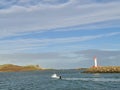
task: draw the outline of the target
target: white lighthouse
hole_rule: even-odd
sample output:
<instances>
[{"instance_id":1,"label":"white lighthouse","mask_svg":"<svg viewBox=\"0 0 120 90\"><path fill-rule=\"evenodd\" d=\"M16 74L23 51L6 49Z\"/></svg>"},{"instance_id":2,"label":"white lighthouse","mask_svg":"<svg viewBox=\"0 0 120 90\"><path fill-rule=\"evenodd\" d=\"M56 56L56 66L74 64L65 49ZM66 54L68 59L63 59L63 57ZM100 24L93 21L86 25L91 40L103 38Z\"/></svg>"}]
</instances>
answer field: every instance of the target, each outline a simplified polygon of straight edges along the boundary
<instances>
[{"instance_id":1,"label":"white lighthouse","mask_svg":"<svg viewBox=\"0 0 120 90\"><path fill-rule=\"evenodd\" d=\"M94 60L94 67L98 67L97 63L97 59L95 55Z\"/></svg>"}]
</instances>

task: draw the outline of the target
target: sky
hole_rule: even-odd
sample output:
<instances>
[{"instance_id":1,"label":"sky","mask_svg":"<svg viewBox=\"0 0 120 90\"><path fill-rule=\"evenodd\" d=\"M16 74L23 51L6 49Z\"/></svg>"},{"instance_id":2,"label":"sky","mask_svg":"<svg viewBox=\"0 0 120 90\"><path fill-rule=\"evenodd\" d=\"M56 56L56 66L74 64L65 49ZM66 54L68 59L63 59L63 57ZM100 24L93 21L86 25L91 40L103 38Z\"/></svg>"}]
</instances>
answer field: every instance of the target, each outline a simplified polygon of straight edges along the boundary
<instances>
[{"instance_id":1,"label":"sky","mask_svg":"<svg viewBox=\"0 0 120 90\"><path fill-rule=\"evenodd\" d=\"M120 66L120 0L0 0L0 64L7 64L26 65L37 64L44 68L68 69L86 67L90 67L94 65L93 58L96 55L98 62L99 66L116 66L114 65Z\"/></svg>"}]
</instances>

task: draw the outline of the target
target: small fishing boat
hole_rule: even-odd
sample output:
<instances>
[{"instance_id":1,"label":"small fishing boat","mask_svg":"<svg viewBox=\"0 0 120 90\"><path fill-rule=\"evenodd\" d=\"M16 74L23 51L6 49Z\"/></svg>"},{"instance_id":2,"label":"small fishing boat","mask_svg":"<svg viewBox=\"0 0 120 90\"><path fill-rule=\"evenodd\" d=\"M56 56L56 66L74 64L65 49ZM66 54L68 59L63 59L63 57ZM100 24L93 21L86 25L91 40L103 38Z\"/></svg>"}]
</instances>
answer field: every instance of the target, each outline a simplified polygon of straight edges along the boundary
<instances>
[{"instance_id":1,"label":"small fishing boat","mask_svg":"<svg viewBox=\"0 0 120 90\"><path fill-rule=\"evenodd\" d=\"M50 77L58 79L61 77L57 76L57 74L54 74Z\"/></svg>"}]
</instances>

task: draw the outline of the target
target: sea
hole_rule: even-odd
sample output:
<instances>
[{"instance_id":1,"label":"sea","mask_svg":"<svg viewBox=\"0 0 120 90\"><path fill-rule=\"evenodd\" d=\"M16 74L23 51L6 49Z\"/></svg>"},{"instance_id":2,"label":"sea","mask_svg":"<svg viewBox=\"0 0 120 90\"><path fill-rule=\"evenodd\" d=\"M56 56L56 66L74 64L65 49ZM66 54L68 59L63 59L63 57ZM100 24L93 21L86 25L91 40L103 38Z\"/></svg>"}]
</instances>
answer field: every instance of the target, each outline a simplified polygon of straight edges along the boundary
<instances>
[{"instance_id":1,"label":"sea","mask_svg":"<svg viewBox=\"0 0 120 90\"><path fill-rule=\"evenodd\" d=\"M38 71L20 72L0 72L0 90L120 90L120 73L104 73L100 74L98 73L94 74L90 73L82 73L82 71L80 70L41 70L43 71ZM53 74L56 73L58 75L62 76L62 79L59 79L51 78L52 73Z\"/></svg>"}]
</instances>

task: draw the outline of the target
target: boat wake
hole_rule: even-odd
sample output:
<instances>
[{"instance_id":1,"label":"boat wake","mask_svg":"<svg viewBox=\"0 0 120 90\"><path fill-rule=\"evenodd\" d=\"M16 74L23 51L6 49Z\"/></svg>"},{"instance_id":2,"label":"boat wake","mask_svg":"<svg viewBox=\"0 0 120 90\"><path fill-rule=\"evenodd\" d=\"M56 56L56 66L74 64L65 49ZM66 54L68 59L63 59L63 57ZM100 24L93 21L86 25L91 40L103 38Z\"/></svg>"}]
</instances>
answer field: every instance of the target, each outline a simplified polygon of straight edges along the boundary
<instances>
[{"instance_id":1,"label":"boat wake","mask_svg":"<svg viewBox=\"0 0 120 90\"><path fill-rule=\"evenodd\" d=\"M116 78L63 78L63 80L70 80L74 81L75 80L88 81L95 81L108 82L120 82L120 79Z\"/></svg>"}]
</instances>

